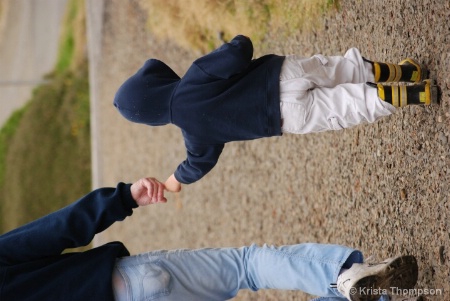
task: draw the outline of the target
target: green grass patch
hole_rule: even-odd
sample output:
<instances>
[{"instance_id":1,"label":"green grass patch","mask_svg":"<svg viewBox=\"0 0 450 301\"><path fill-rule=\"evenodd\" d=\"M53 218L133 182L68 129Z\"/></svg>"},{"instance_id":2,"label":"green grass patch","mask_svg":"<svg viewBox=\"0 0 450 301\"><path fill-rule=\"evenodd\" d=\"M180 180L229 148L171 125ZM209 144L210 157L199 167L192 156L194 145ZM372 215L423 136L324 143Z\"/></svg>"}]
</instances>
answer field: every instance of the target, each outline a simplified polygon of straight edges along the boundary
<instances>
[{"instance_id":1,"label":"green grass patch","mask_svg":"<svg viewBox=\"0 0 450 301\"><path fill-rule=\"evenodd\" d=\"M31 99L26 106L12 115L0 131L0 234L68 205L91 190L90 129L88 63L84 53L85 43L84 1L70 0L68 6L60 44L59 55L55 71L46 77L48 82L36 88Z\"/></svg>"},{"instance_id":2,"label":"green grass patch","mask_svg":"<svg viewBox=\"0 0 450 301\"><path fill-rule=\"evenodd\" d=\"M88 192L91 186L90 167L90 147L88 79L87 64L84 68L76 73L69 71L57 76L50 78L51 82L36 89L32 99L26 108L13 117L10 124L18 122L12 134L5 135L8 142L3 170L1 195L2 203L2 232L9 230L67 205Z\"/></svg>"},{"instance_id":3,"label":"green grass patch","mask_svg":"<svg viewBox=\"0 0 450 301\"><path fill-rule=\"evenodd\" d=\"M17 129L24 112L25 112L26 108L22 108L22 109L15 111L5 124L0 130L0 186L4 181L5 177L6 161L7 152L12 138L14 137L14 134ZM0 201L0 209L2 203Z\"/></svg>"},{"instance_id":4,"label":"green grass patch","mask_svg":"<svg viewBox=\"0 0 450 301\"><path fill-rule=\"evenodd\" d=\"M62 37L60 43L58 55L58 60L56 64L56 72L63 72L68 69L69 69L74 59L75 49L75 26L77 26L76 19L80 9L83 9L78 1L69 1L67 5L66 14L64 21L64 25L62 31Z\"/></svg>"}]
</instances>

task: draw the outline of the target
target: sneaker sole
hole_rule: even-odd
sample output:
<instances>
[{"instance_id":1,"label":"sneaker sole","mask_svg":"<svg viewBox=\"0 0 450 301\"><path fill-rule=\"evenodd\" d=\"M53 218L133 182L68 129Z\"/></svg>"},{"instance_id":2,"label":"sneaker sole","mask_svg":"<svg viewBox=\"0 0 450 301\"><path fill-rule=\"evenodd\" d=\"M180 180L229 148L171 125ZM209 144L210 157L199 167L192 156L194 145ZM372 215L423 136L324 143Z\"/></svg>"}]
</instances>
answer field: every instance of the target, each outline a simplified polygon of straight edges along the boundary
<instances>
[{"instance_id":1,"label":"sneaker sole","mask_svg":"<svg viewBox=\"0 0 450 301\"><path fill-rule=\"evenodd\" d=\"M366 276L362 278L353 285L350 291L356 293L350 295L351 301L374 301L379 299L381 295L387 292L391 292L392 287L396 288L400 290L414 288L418 278L418 269L417 262L414 256L406 255L408 256L401 256L393 259L380 271L375 275Z\"/></svg>"}]
</instances>

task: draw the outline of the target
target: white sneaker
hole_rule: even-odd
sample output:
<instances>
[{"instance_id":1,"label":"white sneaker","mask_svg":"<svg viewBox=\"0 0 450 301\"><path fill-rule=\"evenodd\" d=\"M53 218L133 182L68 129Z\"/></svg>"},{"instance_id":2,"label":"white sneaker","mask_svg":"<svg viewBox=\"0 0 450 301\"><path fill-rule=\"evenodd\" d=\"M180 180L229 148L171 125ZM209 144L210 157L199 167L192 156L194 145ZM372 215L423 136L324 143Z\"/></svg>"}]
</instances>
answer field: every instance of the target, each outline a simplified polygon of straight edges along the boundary
<instances>
[{"instance_id":1,"label":"white sneaker","mask_svg":"<svg viewBox=\"0 0 450 301\"><path fill-rule=\"evenodd\" d=\"M372 264L362 263L364 264L353 264L351 268L344 272L338 277L337 284L337 290L349 300L354 301L371 301L378 300L381 295L390 293L392 287L400 289L412 289L416 284L418 276L418 269L417 262L414 256L407 255L388 259L380 263Z\"/></svg>"}]
</instances>

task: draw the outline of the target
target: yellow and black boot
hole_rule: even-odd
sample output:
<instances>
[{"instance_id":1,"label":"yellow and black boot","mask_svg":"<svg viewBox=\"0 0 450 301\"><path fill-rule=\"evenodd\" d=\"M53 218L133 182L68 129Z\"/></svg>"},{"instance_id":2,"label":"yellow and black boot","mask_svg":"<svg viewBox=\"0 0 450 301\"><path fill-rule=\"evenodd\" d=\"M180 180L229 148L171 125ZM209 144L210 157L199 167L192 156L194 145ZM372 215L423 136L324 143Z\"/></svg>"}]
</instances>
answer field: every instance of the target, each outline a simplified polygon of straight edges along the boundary
<instances>
[{"instance_id":1,"label":"yellow and black boot","mask_svg":"<svg viewBox=\"0 0 450 301\"><path fill-rule=\"evenodd\" d=\"M378 92L378 97L383 100L391 104L396 107L403 107L407 105L429 105L438 103L438 88L436 85L432 85L430 80L425 80L422 82L417 84L409 85L384 85L379 83L377 84Z\"/></svg>"},{"instance_id":2,"label":"yellow and black boot","mask_svg":"<svg viewBox=\"0 0 450 301\"><path fill-rule=\"evenodd\" d=\"M376 83L383 82L400 82L419 83L428 77L428 70L420 65L420 64L411 58L407 58L398 64L385 63L379 62L373 62L369 60L365 59L364 60L372 64L374 75L375 81Z\"/></svg>"}]
</instances>

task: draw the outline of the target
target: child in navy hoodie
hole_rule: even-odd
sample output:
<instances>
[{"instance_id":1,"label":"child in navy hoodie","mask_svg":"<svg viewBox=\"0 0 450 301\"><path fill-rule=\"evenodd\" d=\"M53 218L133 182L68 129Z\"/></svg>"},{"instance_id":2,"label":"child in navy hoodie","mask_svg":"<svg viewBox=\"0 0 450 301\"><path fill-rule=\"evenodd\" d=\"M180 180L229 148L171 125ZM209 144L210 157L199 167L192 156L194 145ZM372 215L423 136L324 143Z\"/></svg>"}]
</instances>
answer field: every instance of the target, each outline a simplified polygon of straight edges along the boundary
<instances>
[{"instance_id":1,"label":"child in navy hoodie","mask_svg":"<svg viewBox=\"0 0 450 301\"><path fill-rule=\"evenodd\" d=\"M217 162L226 142L245 140L282 135L283 132L299 134L341 129L376 120L393 113L395 108L411 104L429 104L437 102L436 89L426 78L426 72L415 60L407 59L399 64L372 62L362 57L357 48L350 48L344 56L331 56L315 55L311 57L268 55L253 59L253 46L249 38L239 35L228 43L195 61L182 78L163 62L152 58L119 88L114 100L114 105L125 118L133 122L154 126L173 124L181 128L187 151L187 158L166 181L165 186L172 191L180 191L181 183L188 184L197 181L210 171ZM408 82L413 84L399 86L397 82Z\"/></svg>"}]
</instances>

